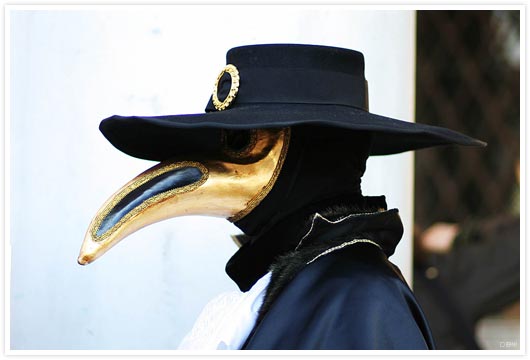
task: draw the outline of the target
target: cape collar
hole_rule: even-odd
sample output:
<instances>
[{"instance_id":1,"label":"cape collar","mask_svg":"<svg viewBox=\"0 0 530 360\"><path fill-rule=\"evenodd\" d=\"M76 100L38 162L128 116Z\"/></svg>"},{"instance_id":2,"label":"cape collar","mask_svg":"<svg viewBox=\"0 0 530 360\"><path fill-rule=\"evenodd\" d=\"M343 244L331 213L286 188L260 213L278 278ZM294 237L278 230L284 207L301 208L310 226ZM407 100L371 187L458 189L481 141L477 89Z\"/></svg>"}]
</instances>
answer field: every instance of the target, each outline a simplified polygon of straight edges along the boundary
<instances>
[{"instance_id":1,"label":"cape collar","mask_svg":"<svg viewBox=\"0 0 530 360\"><path fill-rule=\"evenodd\" d=\"M403 226L397 209L388 210L368 213L356 213L347 215L335 220L329 219L317 212L312 217L311 224L309 230L300 240L295 249L296 250L307 245L319 243L328 242L338 238L342 238L346 241L354 238L358 238L361 234L373 241L380 247L387 257L393 255L403 233Z\"/></svg>"},{"instance_id":2,"label":"cape collar","mask_svg":"<svg viewBox=\"0 0 530 360\"><path fill-rule=\"evenodd\" d=\"M226 272L236 283L242 291L248 291L256 281L269 271L271 266L278 257L290 251L304 248L311 245L329 243L329 247L336 246L338 238L344 242L359 238L368 239L379 245L387 257L392 255L403 234L403 226L397 209L387 210L384 197L364 197L365 202L370 209L380 209L380 211L367 212L363 213L354 212L347 206L332 207L308 214L301 212L292 215L264 234L254 237L239 237L243 245L232 257L226 265Z\"/></svg>"}]
</instances>

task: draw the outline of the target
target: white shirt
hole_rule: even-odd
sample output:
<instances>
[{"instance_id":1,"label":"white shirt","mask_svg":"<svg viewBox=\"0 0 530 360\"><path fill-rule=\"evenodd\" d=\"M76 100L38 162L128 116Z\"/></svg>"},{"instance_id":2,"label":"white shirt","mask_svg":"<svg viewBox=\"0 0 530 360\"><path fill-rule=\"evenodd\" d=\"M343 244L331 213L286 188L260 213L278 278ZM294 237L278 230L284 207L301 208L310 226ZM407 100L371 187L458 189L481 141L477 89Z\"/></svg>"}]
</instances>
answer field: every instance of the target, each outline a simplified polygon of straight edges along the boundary
<instances>
[{"instance_id":1,"label":"white shirt","mask_svg":"<svg viewBox=\"0 0 530 360\"><path fill-rule=\"evenodd\" d=\"M184 350L236 350L241 348L249 335L254 326L268 285L270 281L271 272L269 272L256 282L252 288L247 292L243 293L236 291L222 293L210 301L204 308L195 323L191 331L184 337L177 349Z\"/></svg>"}]
</instances>

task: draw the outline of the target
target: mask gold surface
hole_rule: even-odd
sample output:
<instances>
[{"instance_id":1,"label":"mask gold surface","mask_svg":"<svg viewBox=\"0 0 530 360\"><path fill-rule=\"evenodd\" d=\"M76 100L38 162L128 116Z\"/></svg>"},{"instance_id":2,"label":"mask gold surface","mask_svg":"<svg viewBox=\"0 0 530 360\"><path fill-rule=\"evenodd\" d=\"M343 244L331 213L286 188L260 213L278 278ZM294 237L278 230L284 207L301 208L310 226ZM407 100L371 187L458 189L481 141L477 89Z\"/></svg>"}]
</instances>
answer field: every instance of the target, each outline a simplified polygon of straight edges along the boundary
<instances>
[{"instance_id":1,"label":"mask gold surface","mask_svg":"<svg viewBox=\"0 0 530 360\"><path fill-rule=\"evenodd\" d=\"M92 262L120 241L137 230L159 221L174 217L188 215L203 215L227 218L231 221L237 221L252 211L268 193L274 184L282 167L288 149L290 134L290 128L281 129L259 129L248 131L224 131L220 153L193 159L174 159L162 162L139 175L121 188L105 202L89 225L78 259L79 264L84 265ZM187 169L195 171L196 177L181 186L172 186L156 191L161 186L157 180L169 175ZM238 138L240 133L244 133L244 139Z\"/></svg>"}]
</instances>

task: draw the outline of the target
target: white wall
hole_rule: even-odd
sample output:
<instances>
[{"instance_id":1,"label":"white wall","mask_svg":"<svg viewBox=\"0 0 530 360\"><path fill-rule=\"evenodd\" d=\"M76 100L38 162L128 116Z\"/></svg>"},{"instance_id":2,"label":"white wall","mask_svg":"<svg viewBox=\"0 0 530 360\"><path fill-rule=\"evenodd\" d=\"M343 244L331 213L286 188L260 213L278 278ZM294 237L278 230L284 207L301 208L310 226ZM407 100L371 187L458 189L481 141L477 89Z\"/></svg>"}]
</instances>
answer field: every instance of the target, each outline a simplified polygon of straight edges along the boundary
<instances>
[{"instance_id":1,"label":"white wall","mask_svg":"<svg viewBox=\"0 0 530 360\"><path fill-rule=\"evenodd\" d=\"M357 49L365 53L371 112L404 119L413 119L415 13L408 11L358 11L351 7L174 6L170 7L114 7L87 9L25 11L7 8L10 24L6 45L10 48L10 177L11 255L11 349L174 349L209 298L222 291L237 289L224 272L224 265L236 248L228 237L238 229L222 219L195 217L174 219L148 227L129 237L96 262L86 267L77 266L76 259L86 228L95 212L106 198L128 180L153 164L121 154L105 140L98 130L99 120L111 115L153 115L203 112L217 74L225 63L225 53L231 47L245 44L279 42L313 43ZM412 154L369 159L368 172L363 181L364 193L368 195L386 194L389 207L399 207L407 231L393 259L410 279L411 275L412 179Z\"/></svg>"}]
</instances>

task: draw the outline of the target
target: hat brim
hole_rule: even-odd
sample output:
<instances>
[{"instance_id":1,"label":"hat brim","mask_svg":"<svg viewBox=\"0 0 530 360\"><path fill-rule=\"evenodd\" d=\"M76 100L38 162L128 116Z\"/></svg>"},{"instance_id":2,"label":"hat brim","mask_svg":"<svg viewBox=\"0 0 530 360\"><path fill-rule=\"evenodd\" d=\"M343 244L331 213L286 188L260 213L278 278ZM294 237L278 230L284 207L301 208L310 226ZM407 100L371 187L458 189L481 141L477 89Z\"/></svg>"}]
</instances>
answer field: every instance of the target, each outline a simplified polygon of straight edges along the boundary
<instances>
[{"instance_id":1,"label":"hat brim","mask_svg":"<svg viewBox=\"0 0 530 360\"><path fill-rule=\"evenodd\" d=\"M378 115L359 109L347 106L335 105L293 104L253 104L221 111L197 114L158 116L113 116L101 121L100 129L106 138L118 149L132 156L144 159L160 161L192 150L207 146L210 140L217 139L220 129L244 129L273 128L295 126L321 126L334 127L355 131L368 131L373 133L373 142L371 155L387 155L434 146L454 144L470 146L485 146L486 143L455 131L445 128L404 121Z\"/></svg>"}]
</instances>

